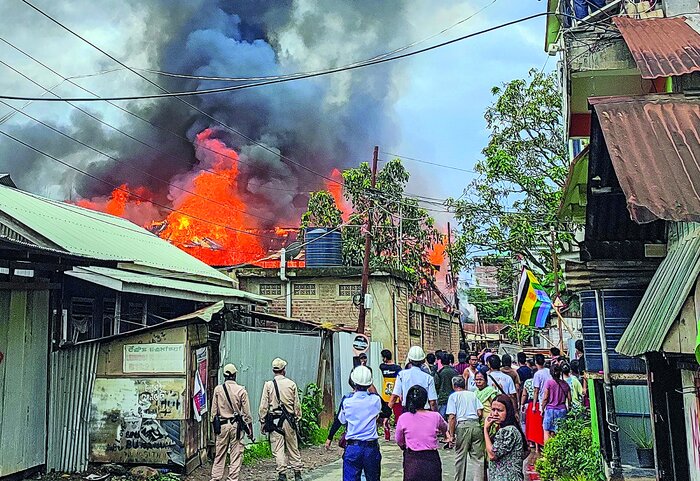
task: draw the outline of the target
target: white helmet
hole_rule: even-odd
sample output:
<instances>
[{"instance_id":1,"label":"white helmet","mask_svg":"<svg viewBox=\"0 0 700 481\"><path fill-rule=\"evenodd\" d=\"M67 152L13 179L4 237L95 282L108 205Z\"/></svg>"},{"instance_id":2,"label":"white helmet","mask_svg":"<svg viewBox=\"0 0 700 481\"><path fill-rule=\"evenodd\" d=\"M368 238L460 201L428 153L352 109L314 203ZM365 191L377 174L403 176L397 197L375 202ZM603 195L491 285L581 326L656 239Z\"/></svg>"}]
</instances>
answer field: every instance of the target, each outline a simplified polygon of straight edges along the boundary
<instances>
[{"instance_id":1,"label":"white helmet","mask_svg":"<svg viewBox=\"0 0 700 481\"><path fill-rule=\"evenodd\" d=\"M423 349L419 346L412 346L409 351L407 356L409 361L418 362L423 361L426 357L426 355Z\"/></svg>"},{"instance_id":2,"label":"white helmet","mask_svg":"<svg viewBox=\"0 0 700 481\"><path fill-rule=\"evenodd\" d=\"M373 381L372 376L370 369L364 366L357 366L351 373L351 379L354 384L365 387L371 385Z\"/></svg>"}]
</instances>

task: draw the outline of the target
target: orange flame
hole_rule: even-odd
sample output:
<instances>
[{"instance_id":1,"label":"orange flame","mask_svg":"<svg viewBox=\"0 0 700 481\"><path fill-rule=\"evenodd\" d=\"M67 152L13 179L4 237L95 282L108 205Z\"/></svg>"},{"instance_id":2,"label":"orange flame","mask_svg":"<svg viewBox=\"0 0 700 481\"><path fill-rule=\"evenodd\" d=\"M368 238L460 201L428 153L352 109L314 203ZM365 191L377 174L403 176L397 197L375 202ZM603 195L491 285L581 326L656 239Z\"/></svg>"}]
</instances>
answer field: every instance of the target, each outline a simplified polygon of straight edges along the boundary
<instances>
[{"instance_id":1,"label":"orange flame","mask_svg":"<svg viewBox=\"0 0 700 481\"><path fill-rule=\"evenodd\" d=\"M342 192L343 184L342 186L343 180L342 173L336 168L334 168L329 177L335 181L326 180L326 187L335 200L335 204L341 212L341 216L344 222L348 221L350 217L352 209L350 205L345 199Z\"/></svg>"}]
</instances>

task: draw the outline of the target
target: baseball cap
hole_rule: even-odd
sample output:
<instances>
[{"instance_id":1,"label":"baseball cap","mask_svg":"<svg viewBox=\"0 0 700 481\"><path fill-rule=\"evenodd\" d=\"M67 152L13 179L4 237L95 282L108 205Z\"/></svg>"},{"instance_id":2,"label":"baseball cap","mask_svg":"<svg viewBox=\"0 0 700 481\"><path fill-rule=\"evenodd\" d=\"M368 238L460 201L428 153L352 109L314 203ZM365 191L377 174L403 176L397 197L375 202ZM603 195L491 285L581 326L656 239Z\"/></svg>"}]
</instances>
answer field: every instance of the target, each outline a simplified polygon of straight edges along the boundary
<instances>
[{"instance_id":1,"label":"baseball cap","mask_svg":"<svg viewBox=\"0 0 700 481\"><path fill-rule=\"evenodd\" d=\"M224 370L224 374L227 375L233 375L237 373L237 369L235 365L231 363L229 363L225 365Z\"/></svg>"}]
</instances>

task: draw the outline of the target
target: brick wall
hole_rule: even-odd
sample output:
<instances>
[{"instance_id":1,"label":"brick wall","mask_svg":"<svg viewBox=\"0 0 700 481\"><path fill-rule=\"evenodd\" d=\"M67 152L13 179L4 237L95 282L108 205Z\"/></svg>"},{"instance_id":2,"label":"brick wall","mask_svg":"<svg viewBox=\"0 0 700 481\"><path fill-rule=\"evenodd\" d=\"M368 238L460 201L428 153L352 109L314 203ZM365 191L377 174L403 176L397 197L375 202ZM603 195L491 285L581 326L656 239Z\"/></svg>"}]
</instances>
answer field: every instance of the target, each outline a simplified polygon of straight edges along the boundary
<instances>
[{"instance_id":1,"label":"brick wall","mask_svg":"<svg viewBox=\"0 0 700 481\"><path fill-rule=\"evenodd\" d=\"M433 352L437 350L448 350L456 355L459 350L459 326L456 318L440 310L414 303L411 303L411 315L414 320L413 325L420 326L420 336L411 335L411 340L413 344L421 345L426 352Z\"/></svg>"}]
</instances>

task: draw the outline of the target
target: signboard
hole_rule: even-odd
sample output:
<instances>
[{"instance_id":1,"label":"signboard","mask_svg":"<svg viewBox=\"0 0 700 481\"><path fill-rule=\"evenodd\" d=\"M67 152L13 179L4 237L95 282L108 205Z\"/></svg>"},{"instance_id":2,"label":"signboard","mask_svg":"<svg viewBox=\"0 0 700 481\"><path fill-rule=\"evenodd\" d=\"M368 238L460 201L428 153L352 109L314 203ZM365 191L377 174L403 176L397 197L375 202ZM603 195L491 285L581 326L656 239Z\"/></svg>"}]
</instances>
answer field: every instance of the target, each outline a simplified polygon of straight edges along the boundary
<instances>
[{"instance_id":1,"label":"signboard","mask_svg":"<svg viewBox=\"0 0 700 481\"><path fill-rule=\"evenodd\" d=\"M355 334L352 344L353 351L356 356L362 353L366 353L369 348L370 343L368 337L363 334Z\"/></svg>"},{"instance_id":2,"label":"signboard","mask_svg":"<svg viewBox=\"0 0 700 481\"><path fill-rule=\"evenodd\" d=\"M130 344L124 345L123 362L123 373L185 373L185 358L184 353L185 349L184 344L167 344L154 343L150 344Z\"/></svg>"},{"instance_id":3,"label":"signboard","mask_svg":"<svg viewBox=\"0 0 700 481\"><path fill-rule=\"evenodd\" d=\"M562 308L566 307L566 305L562 300L560 296L557 296L554 301L553 304L554 307L558 309L562 309Z\"/></svg>"}]
</instances>

